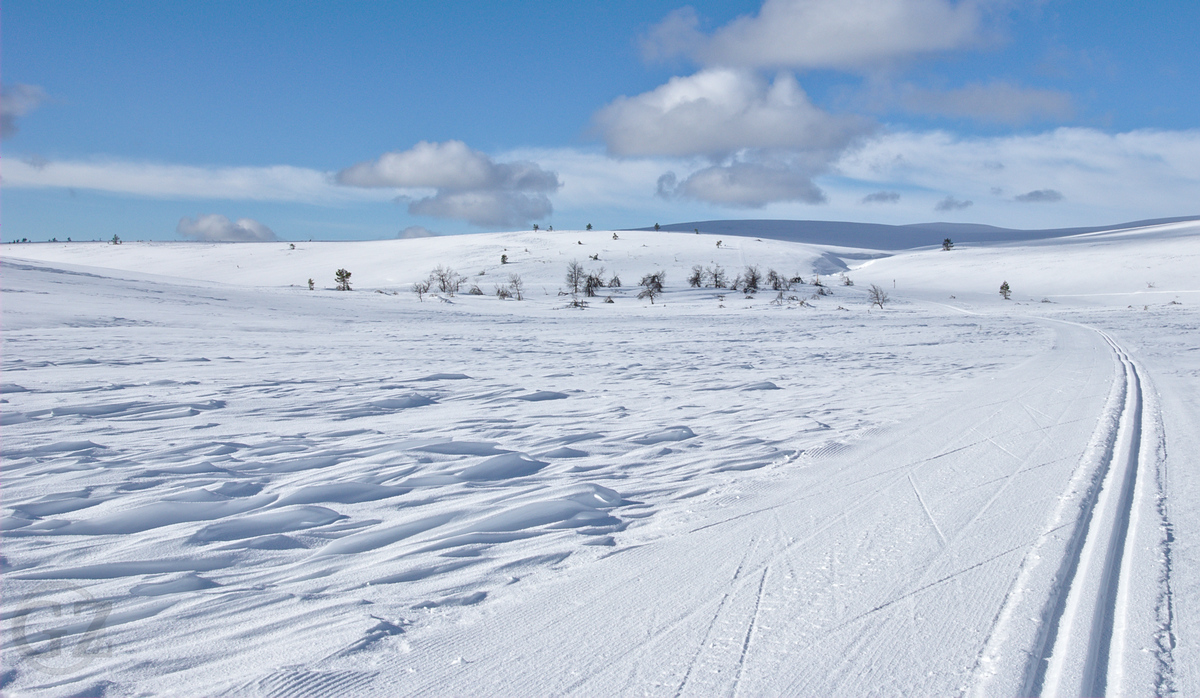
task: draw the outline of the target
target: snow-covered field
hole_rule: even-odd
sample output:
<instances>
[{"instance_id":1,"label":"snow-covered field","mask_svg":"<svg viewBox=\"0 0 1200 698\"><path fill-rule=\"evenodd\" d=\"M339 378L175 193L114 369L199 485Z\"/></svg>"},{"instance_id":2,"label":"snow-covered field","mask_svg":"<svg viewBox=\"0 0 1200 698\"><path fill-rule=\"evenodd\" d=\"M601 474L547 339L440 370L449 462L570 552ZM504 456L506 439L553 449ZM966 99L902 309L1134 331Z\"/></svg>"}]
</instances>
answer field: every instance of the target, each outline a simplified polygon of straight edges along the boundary
<instances>
[{"instance_id":1,"label":"snow-covered field","mask_svg":"<svg viewBox=\"0 0 1200 698\"><path fill-rule=\"evenodd\" d=\"M1200 695L1200 222L1187 222L1029 242L887 252L725 236L613 231L510 233L375 242L43 244L3 246L3 691L16 695L865 695ZM748 264L804 278L789 291L746 294L686 285L693 264L740 274ZM570 260L624 282L575 309L561 292ZM467 277L458 295L431 292L421 301L409 288L441 264ZM667 292L653 304L636 298L638 279L663 269ZM513 273L524 280L524 301L494 296ZM333 291L335 269L350 269L354 292ZM892 296L882 311L865 298L871 283Z\"/></svg>"}]
</instances>

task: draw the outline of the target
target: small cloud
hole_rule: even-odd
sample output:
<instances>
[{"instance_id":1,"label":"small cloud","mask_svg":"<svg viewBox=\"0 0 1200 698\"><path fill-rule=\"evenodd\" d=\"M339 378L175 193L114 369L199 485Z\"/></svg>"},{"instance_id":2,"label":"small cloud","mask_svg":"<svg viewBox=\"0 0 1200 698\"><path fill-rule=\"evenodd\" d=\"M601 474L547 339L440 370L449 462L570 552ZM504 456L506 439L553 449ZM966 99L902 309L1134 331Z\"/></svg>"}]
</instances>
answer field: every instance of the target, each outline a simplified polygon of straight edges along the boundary
<instances>
[{"instance_id":1,"label":"small cloud","mask_svg":"<svg viewBox=\"0 0 1200 698\"><path fill-rule=\"evenodd\" d=\"M1024 203L1050 203L1062 201L1064 197L1059 191L1051 189L1044 189L1040 190L1036 190L1014 197L1016 201Z\"/></svg>"},{"instance_id":2,"label":"small cloud","mask_svg":"<svg viewBox=\"0 0 1200 698\"><path fill-rule=\"evenodd\" d=\"M39 86L17 83L10 86L4 86L0 91L0 137L7 138L15 134L19 130L15 118L24 116L35 109L48 99L44 90Z\"/></svg>"},{"instance_id":3,"label":"small cloud","mask_svg":"<svg viewBox=\"0 0 1200 698\"><path fill-rule=\"evenodd\" d=\"M761 208L773 202L791 201L815 204L823 203L827 200L825 194L812 180L808 174L783 164L763 164L751 162L736 162L727 166L711 166L693 173L675 188L675 193L683 197L715 204L743 208Z\"/></svg>"},{"instance_id":4,"label":"small cloud","mask_svg":"<svg viewBox=\"0 0 1200 698\"><path fill-rule=\"evenodd\" d=\"M205 242L263 242L280 240L273 231L257 221L247 218L240 219L235 222L220 214L206 214L197 216L194 220L185 217L180 220L176 232L182 237Z\"/></svg>"},{"instance_id":5,"label":"small cloud","mask_svg":"<svg viewBox=\"0 0 1200 698\"><path fill-rule=\"evenodd\" d=\"M952 196L948 196L936 204L935 211L955 211L965 209L973 205L973 201L967 200L959 200Z\"/></svg>"},{"instance_id":6,"label":"small cloud","mask_svg":"<svg viewBox=\"0 0 1200 698\"><path fill-rule=\"evenodd\" d=\"M421 226L409 226L396 235L398 239L410 239L432 237L438 234Z\"/></svg>"},{"instance_id":7,"label":"small cloud","mask_svg":"<svg viewBox=\"0 0 1200 698\"><path fill-rule=\"evenodd\" d=\"M481 227L518 225L530 221L544 219L552 213L552 205L548 197L541 193L530 194L522 192L477 190L465 191L452 191L440 190L433 196L415 201L408 206L410 214L462 220Z\"/></svg>"},{"instance_id":8,"label":"small cloud","mask_svg":"<svg viewBox=\"0 0 1200 698\"><path fill-rule=\"evenodd\" d=\"M862 204L880 203L897 203L900 199L900 193L892 191L879 191L866 195L861 201Z\"/></svg>"},{"instance_id":9,"label":"small cloud","mask_svg":"<svg viewBox=\"0 0 1200 698\"><path fill-rule=\"evenodd\" d=\"M435 189L434 195L412 200L403 195L397 198L397 203L407 203L411 214L465 220L477 226L517 225L548 216L553 211L548 195L562 186L556 173L544 170L537 163L524 161L497 163L484 153L470 149L464 142L452 140L440 143L420 142L409 150L386 153L376 160L359 163L337 173L338 184L356 187Z\"/></svg>"},{"instance_id":10,"label":"small cloud","mask_svg":"<svg viewBox=\"0 0 1200 698\"><path fill-rule=\"evenodd\" d=\"M668 171L659 177L657 181L656 194L659 198L670 199L675 195L678 184L677 176L674 172Z\"/></svg>"},{"instance_id":11,"label":"small cloud","mask_svg":"<svg viewBox=\"0 0 1200 698\"><path fill-rule=\"evenodd\" d=\"M649 60L685 55L706 65L736 66L752 68L857 69L886 64L913 56L985 44L982 3L945 0L856 0L850 4L840 0L765 0L756 16L742 15L708 35L701 31L699 18L691 7L673 11L642 40L642 53Z\"/></svg>"}]
</instances>

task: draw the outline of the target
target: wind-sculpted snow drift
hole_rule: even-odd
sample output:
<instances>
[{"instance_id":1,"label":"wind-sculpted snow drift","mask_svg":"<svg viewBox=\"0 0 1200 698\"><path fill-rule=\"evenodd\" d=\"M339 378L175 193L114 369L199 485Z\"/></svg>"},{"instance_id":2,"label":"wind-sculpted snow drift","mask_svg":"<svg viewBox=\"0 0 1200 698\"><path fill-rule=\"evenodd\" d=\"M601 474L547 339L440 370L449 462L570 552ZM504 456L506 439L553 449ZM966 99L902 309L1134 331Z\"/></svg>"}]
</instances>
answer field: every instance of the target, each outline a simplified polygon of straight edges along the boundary
<instances>
[{"instance_id":1,"label":"wind-sculpted snow drift","mask_svg":"<svg viewBox=\"0 0 1200 698\"><path fill-rule=\"evenodd\" d=\"M780 241L644 232L519 233L365 243L6 245L3 280L3 690L14 695L729 694L845 695L1192 694L1200 692L1200 523L1198 478L1200 227L1191 222L1007 244L873 254ZM602 289L614 302L571 308L563 277L568 261L595 256L589 266L630 279L665 269L667 292L652 305L630 287ZM436 292L422 301L406 287L442 263L482 285L522 274L526 301ZM787 291L750 293L684 286L691 266L723 266L732 278L750 264L804 278ZM352 269L357 291L309 290L304 280ZM835 258L856 284L814 284ZM870 307L865 290L874 282L892 295L884 309ZM996 290L1005 279L1015 291L1006 303Z\"/></svg>"}]
</instances>

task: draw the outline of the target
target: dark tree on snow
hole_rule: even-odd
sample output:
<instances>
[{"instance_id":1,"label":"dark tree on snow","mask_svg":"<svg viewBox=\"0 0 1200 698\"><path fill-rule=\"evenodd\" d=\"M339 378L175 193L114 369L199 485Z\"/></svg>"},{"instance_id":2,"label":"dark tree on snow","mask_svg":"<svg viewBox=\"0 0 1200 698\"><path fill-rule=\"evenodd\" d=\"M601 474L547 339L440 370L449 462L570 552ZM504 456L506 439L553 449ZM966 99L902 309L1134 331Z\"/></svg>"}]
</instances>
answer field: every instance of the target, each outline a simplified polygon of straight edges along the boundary
<instances>
[{"instance_id":1,"label":"dark tree on snow","mask_svg":"<svg viewBox=\"0 0 1200 698\"><path fill-rule=\"evenodd\" d=\"M337 286L337 290L342 291L352 291L350 283L351 272L343 268L341 268L335 272L335 279Z\"/></svg>"},{"instance_id":2,"label":"dark tree on snow","mask_svg":"<svg viewBox=\"0 0 1200 698\"><path fill-rule=\"evenodd\" d=\"M869 289L868 294L868 299L871 301L872 305L876 305L882 309L888 300L888 295L882 288L875 284L872 284Z\"/></svg>"},{"instance_id":3,"label":"dark tree on snow","mask_svg":"<svg viewBox=\"0 0 1200 698\"><path fill-rule=\"evenodd\" d=\"M1000 287L1000 293L1005 300L1009 300L1011 296L1011 289L1009 283L1005 280Z\"/></svg>"},{"instance_id":4,"label":"dark tree on snow","mask_svg":"<svg viewBox=\"0 0 1200 698\"><path fill-rule=\"evenodd\" d=\"M663 286L665 282L665 271L659 271L654 273L644 275L639 284L644 288L637 296L639 299L648 298L653 305L655 298L663 293Z\"/></svg>"},{"instance_id":5,"label":"dark tree on snow","mask_svg":"<svg viewBox=\"0 0 1200 698\"><path fill-rule=\"evenodd\" d=\"M743 280L743 290L747 293L754 293L758 291L762 278L757 266L748 266L745 270Z\"/></svg>"},{"instance_id":6,"label":"dark tree on snow","mask_svg":"<svg viewBox=\"0 0 1200 698\"><path fill-rule=\"evenodd\" d=\"M585 278L586 274L581 264L577 260L572 260L568 265L566 277L566 283L573 293L578 293Z\"/></svg>"}]
</instances>

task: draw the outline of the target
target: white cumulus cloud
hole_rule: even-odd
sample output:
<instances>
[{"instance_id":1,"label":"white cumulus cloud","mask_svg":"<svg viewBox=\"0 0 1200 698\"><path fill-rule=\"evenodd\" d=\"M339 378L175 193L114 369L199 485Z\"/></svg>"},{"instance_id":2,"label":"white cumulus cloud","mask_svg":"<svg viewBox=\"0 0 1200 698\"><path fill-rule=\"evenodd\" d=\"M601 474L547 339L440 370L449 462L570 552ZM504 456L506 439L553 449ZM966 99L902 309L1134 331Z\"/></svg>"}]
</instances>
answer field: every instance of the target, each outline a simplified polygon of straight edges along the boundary
<instances>
[{"instance_id":1,"label":"white cumulus cloud","mask_svg":"<svg viewBox=\"0 0 1200 698\"><path fill-rule=\"evenodd\" d=\"M337 182L358 188L436 189L432 195L409 201L408 211L413 214L463 220L479 226L518 225L547 217L554 210L548 196L562 186L557 174L528 161L497 163L485 154L471 149L461 141L431 143L422 141L409 150L386 153L376 160L359 163L338 173Z\"/></svg>"},{"instance_id":2,"label":"white cumulus cloud","mask_svg":"<svg viewBox=\"0 0 1200 698\"><path fill-rule=\"evenodd\" d=\"M678 183L671 172L661 176L656 191L662 197L678 196L727 206L760 207L775 201L823 202L826 198L811 180L861 137L874 129L870 122L855 116L833 115L814 106L791 74L779 74L771 83L751 71L736 69L711 69L686 77L676 77L655 90L635 96L618 98L595 115L595 121L611 153L625 157L706 157L711 163Z\"/></svg>"},{"instance_id":3,"label":"white cumulus cloud","mask_svg":"<svg viewBox=\"0 0 1200 698\"><path fill-rule=\"evenodd\" d=\"M675 77L655 90L632 97L620 97L599 111L594 119L611 153L623 156L679 156L702 155L720 158L746 148L777 148L838 152L858 136L871 130L869 123L857 117L832 115L814 106L792 76L782 73L771 83L750 71L729 69L704 70L688 77Z\"/></svg>"},{"instance_id":4,"label":"white cumulus cloud","mask_svg":"<svg viewBox=\"0 0 1200 698\"><path fill-rule=\"evenodd\" d=\"M176 232L182 237L205 242L262 242L275 241L279 239L271 229L259 222L249 218L241 218L235 222L221 214L204 214L192 219L185 217L179 221Z\"/></svg>"}]
</instances>

